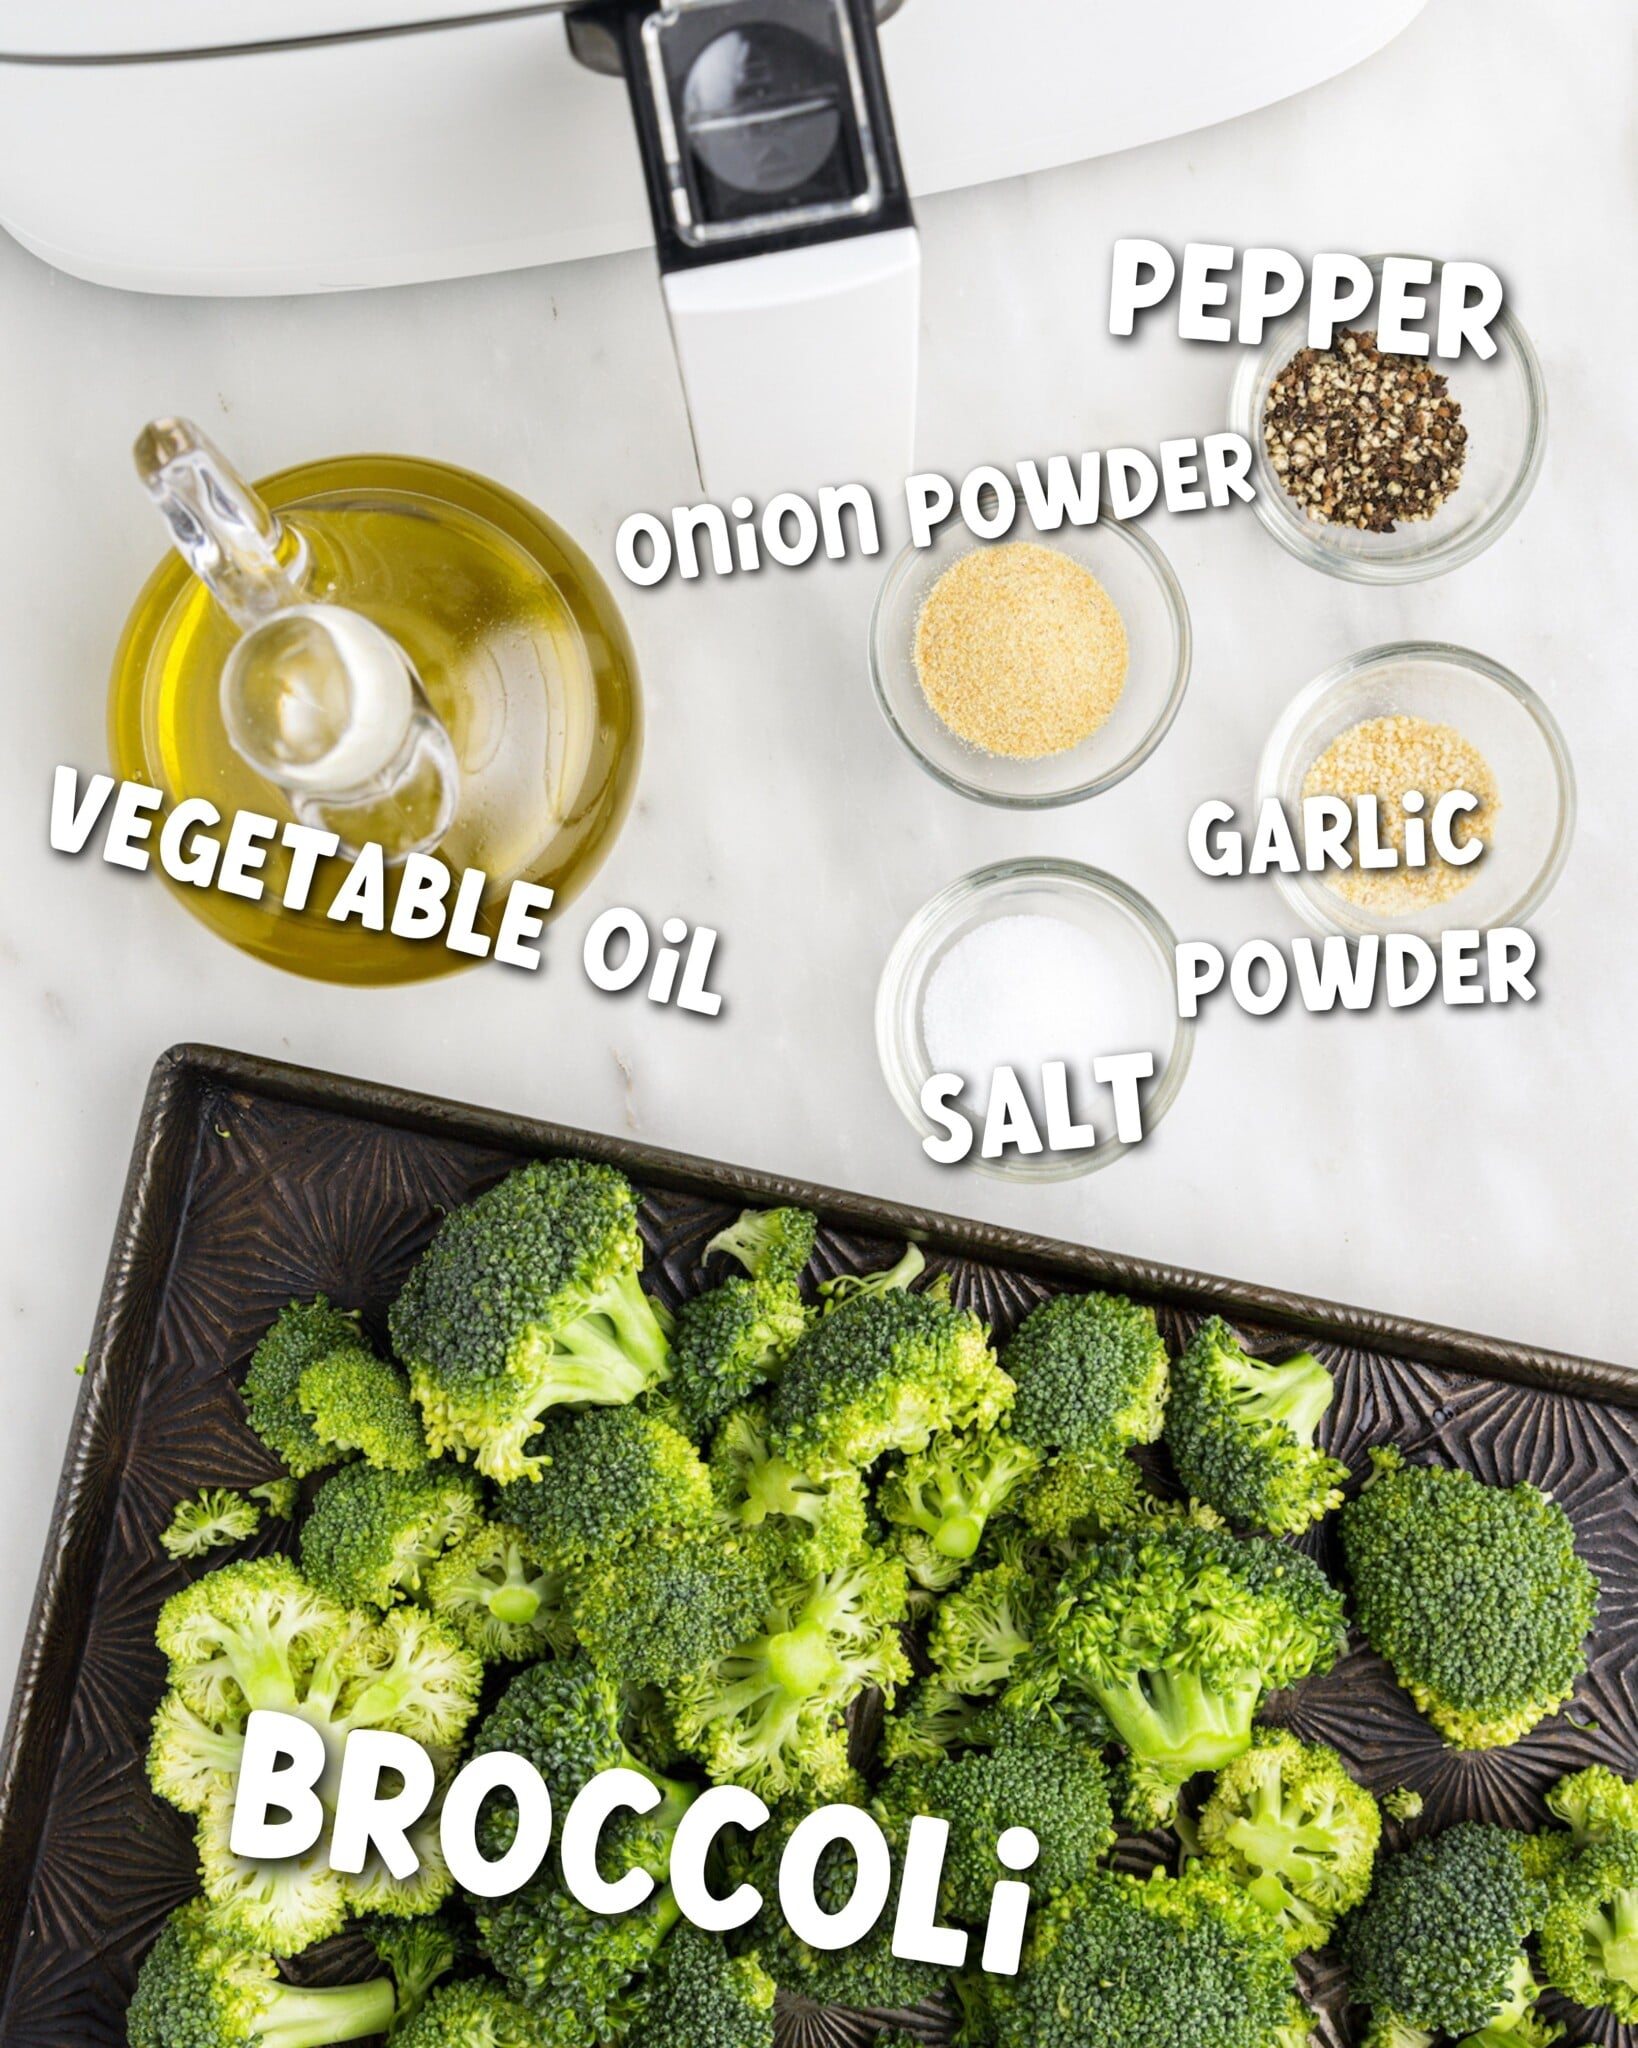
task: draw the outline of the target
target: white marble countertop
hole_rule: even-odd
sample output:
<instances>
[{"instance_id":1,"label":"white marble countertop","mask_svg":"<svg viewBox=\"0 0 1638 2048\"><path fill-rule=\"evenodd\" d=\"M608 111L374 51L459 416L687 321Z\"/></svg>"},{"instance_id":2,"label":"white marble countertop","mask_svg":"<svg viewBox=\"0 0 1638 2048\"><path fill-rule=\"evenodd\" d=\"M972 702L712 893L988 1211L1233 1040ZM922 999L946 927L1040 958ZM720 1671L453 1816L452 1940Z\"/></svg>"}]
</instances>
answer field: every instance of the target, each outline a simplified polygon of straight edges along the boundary
<instances>
[{"instance_id":1,"label":"white marble countertop","mask_svg":"<svg viewBox=\"0 0 1638 2048\"><path fill-rule=\"evenodd\" d=\"M569 929L612 902L719 926L726 1013L714 1024L593 992L567 956L538 978L489 969L410 991L350 992L285 979L216 943L157 882L46 851L52 765L104 766L103 684L123 615L160 544L125 451L151 414L190 412L252 473L358 447L425 453L493 474L548 508L605 564L625 512L697 497L687 426L649 256L374 295L252 303L146 300L78 285L0 243L0 402L7 463L0 519L7 755L0 993L7 1057L0 1273L6 1427L0 1434L0 1524L13 1565L0 1592L0 1671L20 1642L139 1104L153 1059L175 1040L203 1040L568 1122L1201 1268L1594 1355L1627 1358L1638 1212L1631 1058L1638 993L1624 795L1638 750L1629 602L1638 537L1638 414L1631 383L1638 206L1629 117L1638 26L1625 0L1591 0L1547 29L1531 0L1432 0L1423 19L1378 59L1301 99L1183 141L925 204L925 356L918 459L942 469L1221 428L1235 351L1154 338L1120 346L1101 333L1108 245L1120 234L1365 251L1407 246L1495 260L1544 360L1554 415L1547 469L1524 516L1489 554L1438 583L1384 592L1331 582L1283 555L1248 510L1162 521L1156 529L1188 592L1199 650L1188 703L1161 751L1136 777L1088 806L1030 819L968 805L926 779L880 723L862 660L872 564L625 594L647 682L649 745L635 814ZM1549 699L1577 759L1582 819L1570 867L1534 923L1543 956L1534 1006L1261 1021L1209 1012L1182 1098L1154 1140L1104 1174L1047 1189L1011 1187L929 1165L888 1099L873 1052L872 996L891 939L924 898L971 866L1023 851L1077 856L1114 870L1153 898L1180 933L1229 942L1298 928L1271 885L1210 886L1188 866L1182 828L1197 799L1247 793L1265 732L1296 687L1352 649L1401 636L1452 639L1510 664Z\"/></svg>"}]
</instances>

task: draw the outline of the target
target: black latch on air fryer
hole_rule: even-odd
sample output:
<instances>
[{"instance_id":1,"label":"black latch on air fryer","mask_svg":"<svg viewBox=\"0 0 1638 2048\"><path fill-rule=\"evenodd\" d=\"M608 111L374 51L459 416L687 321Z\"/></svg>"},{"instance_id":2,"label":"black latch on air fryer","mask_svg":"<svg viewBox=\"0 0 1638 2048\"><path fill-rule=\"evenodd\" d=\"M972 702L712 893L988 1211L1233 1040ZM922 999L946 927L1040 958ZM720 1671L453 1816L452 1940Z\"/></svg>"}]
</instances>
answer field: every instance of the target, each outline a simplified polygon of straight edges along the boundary
<instances>
[{"instance_id":1,"label":"black latch on air fryer","mask_svg":"<svg viewBox=\"0 0 1638 2048\"><path fill-rule=\"evenodd\" d=\"M913 225L881 61L873 0L674 0L663 6L645 3L597 9L597 15L619 42L641 148L662 271L669 272Z\"/></svg>"}]
</instances>

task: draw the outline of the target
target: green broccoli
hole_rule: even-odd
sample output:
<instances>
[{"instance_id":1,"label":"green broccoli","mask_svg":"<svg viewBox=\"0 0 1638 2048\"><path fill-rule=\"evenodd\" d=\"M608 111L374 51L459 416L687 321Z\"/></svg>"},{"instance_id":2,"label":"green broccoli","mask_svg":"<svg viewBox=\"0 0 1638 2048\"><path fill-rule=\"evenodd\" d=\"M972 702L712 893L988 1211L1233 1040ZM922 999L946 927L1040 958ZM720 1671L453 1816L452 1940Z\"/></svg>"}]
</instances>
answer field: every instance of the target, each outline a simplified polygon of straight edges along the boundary
<instances>
[{"instance_id":1,"label":"green broccoli","mask_svg":"<svg viewBox=\"0 0 1638 2048\"><path fill-rule=\"evenodd\" d=\"M1197 1865L1176 1880L1157 1873L1146 1881L1101 1870L1039 1911L1016 1978L992 1978L988 1989L1001 2048L1231 2048L1279 2048L1308 2031L1295 1991L1292 1964L1273 1920L1235 1887Z\"/></svg>"},{"instance_id":2,"label":"green broccoli","mask_svg":"<svg viewBox=\"0 0 1638 2048\"><path fill-rule=\"evenodd\" d=\"M1026 1521L1042 1535L1063 1535L1085 1524L1103 1530L1125 1525L1142 1511L1144 1489L1128 1451L1157 1439L1162 1427L1170 1363L1152 1311L1114 1294L1060 1295L1042 1302L1026 1317L1005 1350L1003 1363L1019 1392L1008 1426L1012 1437L1041 1456L1044 1469L1022 1503Z\"/></svg>"},{"instance_id":3,"label":"green broccoli","mask_svg":"<svg viewBox=\"0 0 1638 2048\"><path fill-rule=\"evenodd\" d=\"M364 1347L356 1315L334 1309L322 1294L306 1305L292 1300L261 1339L252 1356L241 1390L251 1429L297 1479L338 1462L338 1451L320 1437L298 1401L301 1376L310 1365L335 1354Z\"/></svg>"},{"instance_id":4,"label":"green broccoli","mask_svg":"<svg viewBox=\"0 0 1638 2048\"><path fill-rule=\"evenodd\" d=\"M793 1206L766 1211L747 1210L706 1244L704 1257L720 1251L738 1262L753 1279L769 1281L776 1285L794 1285L813 1256L819 1219L811 1212Z\"/></svg>"},{"instance_id":5,"label":"green broccoli","mask_svg":"<svg viewBox=\"0 0 1638 2048\"><path fill-rule=\"evenodd\" d=\"M1459 2038L1476 2034L1535 2001L1524 1943L1541 1922L1547 1902L1545 1889L1526 1874L1521 1836L1482 1822L1464 1822L1379 1860L1367 1899L1342 1925L1339 1950L1352 1975L1353 1996L1372 2011L1372 2048L1423 2048L1439 2032Z\"/></svg>"},{"instance_id":6,"label":"green broccoli","mask_svg":"<svg viewBox=\"0 0 1638 2048\"><path fill-rule=\"evenodd\" d=\"M1348 1775L1337 1752L1321 1744L1307 1745L1285 1730L1257 1729L1250 1749L1226 1765L1198 1819L1199 1856L1278 1917L1292 1953L1324 1946L1340 1919L1363 1901L1369 1889L1382 1825L1376 1801Z\"/></svg>"},{"instance_id":7,"label":"green broccoli","mask_svg":"<svg viewBox=\"0 0 1638 2048\"><path fill-rule=\"evenodd\" d=\"M385 1608L420 1594L426 1573L447 1548L475 1529L481 1520L481 1496L474 1480L446 1466L403 1475L360 1464L344 1467L321 1485L301 1531L302 1566L312 1583L346 1605Z\"/></svg>"},{"instance_id":8,"label":"green broccoli","mask_svg":"<svg viewBox=\"0 0 1638 2048\"><path fill-rule=\"evenodd\" d=\"M386 1975L366 1983L314 1990L280 1982L274 1955L225 1933L203 1903L195 1900L172 1914L142 1965L125 2024L130 2048L324 2048L382 2034L391 2026L398 2008L394 1985Z\"/></svg>"},{"instance_id":9,"label":"green broccoli","mask_svg":"<svg viewBox=\"0 0 1638 2048\"><path fill-rule=\"evenodd\" d=\"M577 1635L594 1661L629 1693L671 1686L711 1666L759 1629L768 1601L768 1576L756 1551L687 1533L665 1533L621 1551L602 1555L574 1569L570 1583L571 1611Z\"/></svg>"},{"instance_id":10,"label":"green broccoli","mask_svg":"<svg viewBox=\"0 0 1638 2048\"><path fill-rule=\"evenodd\" d=\"M1153 1820L1165 1823L1175 1811L1176 1791L1196 1771L1219 1768L1250 1747L1253 1716L1268 1693L1330 1668L1346 1643L1341 1597L1310 1558L1277 1542L1177 1522L1144 1534L1112 1537L1091 1545L1065 1575L1044 1631L1044 1647L1064 1685L1090 1695L1151 1783Z\"/></svg>"},{"instance_id":11,"label":"green broccoli","mask_svg":"<svg viewBox=\"0 0 1638 2048\"><path fill-rule=\"evenodd\" d=\"M376 1877L349 1878L330 1869L319 1846L304 1858L261 1864L234 1857L228 1845L234 1787L248 1718L258 1708L301 1716L323 1734L329 1761L317 1789L327 1810L333 1810L345 1740L354 1729L384 1729L439 1748L457 1743L476 1709L483 1668L474 1656L419 1610L399 1608L380 1621L350 1610L311 1585L288 1559L266 1558L224 1566L175 1595L162 1607L156 1634L169 1663L170 1689L155 1717L148 1762L155 1791L198 1819L198 1844L205 1889L225 1927L287 1956L337 1931L348 1911L386 1902ZM441 1876L435 1868L416 1897L435 1905Z\"/></svg>"},{"instance_id":12,"label":"green broccoli","mask_svg":"<svg viewBox=\"0 0 1638 2048\"><path fill-rule=\"evenodd\" d=\"M1568 1701L1586 1667L1586 1644L1598 1610L1598 1581L1575 1551L1575 1531L1561 1506L1532 1486L1498 1487L1456 1470L1407 1465L1396 1450L1373 1450L1374 1477L1341 1516L1341 1537L1359 1627L1422 1712L1455 1748L1484 1749L1513 1744Z\"/></svg>"},{"instance_id":13,"label":"green broccoli","mask_svg":"<svg viewBox=\"0 0 1638 2048\"><path fill-rule=\"evenodd\" d=\"M371 1913L360 1921L359 1929L391 1971L397 1989L397 2010L391 2033L395 2042L424 2006L435 1986L453 1970L462 1955L463 1941L448 1913L439 1912L406 1920Z\"/></svg>"},{"instance_id":14,"label":"green broccoli","mask_svg":"<svg viewBox=\"0 0 1638 2048\"><path fill-rule=\"evenodd\" d=\"M253 1501L229 1488L202 1489L195 1498L178 1501L170 1523L160 1536L160 1545L172 1559L180 1560L202 1556L214 1549L234 1546L253 1536L261 1522L261 1508Z\"/></svg>"},{"instance_id":15,"label":"green broccoli","mask_svg":"<svg viewBox=\"0 0 1638 2048\"><path fill-rule=\"evenodd\" d=\"M1547 1809L1566 1826L1575 1847L1606 1841L1619 1834L1638 1834L1638 1784L1624 1779L1604 1766L1593 1766L1561 1778L1546 1795Z\"/></svg>"},{"instance_id":16,"label":"green broccoli","mask_svg":"<svg viewBox=\"0 0 1638 2048\"><path fill-rule=\"evenodd\" d=\"M673 1829L693 1797L691 1790L664 1777L631 1752L624 1739L620 1689L580 1653L528 1667L513 1678L477 1730L469 1752L474 1758L499 1751L521 1756L539 1772L550 1793L555 1813L563 1814L581 1788L600 1772L623 1767L646 1776L662 1791L663 1803L643 1824L662 1832ZM485 1857L498 1858L511 1847L516 1831L516 1806L508 1797L486 1802L477 1821L476 1838Z\"/></svg>"},{"instance_id":17,"label":"green broccoli","mask_svg":"<svg viewBox=\"0 0 1638 2048\"><path fill-rule=\"evenodd\" d=\"M805 1800L774 1804L770 1818L756 1834L744 1875L761 1891L764 1907L745 1932L782 1990L820 2005L873 2014L912 2010L947 1991L949 1975L937 1967L895 1956L892 1949L897 1900L891 1899L872 1931L850 1947L831 1951L816 1949L796 1937L779 1907L778 1871L790 1835L812 1809ZM842 1842L831 1842L821 1853L814 1872L813 1891L821 1911L833 1914L847 1905L857 1880L853 1852ZM831 1791L837 1801L868 1809L871 1793L855 1773L842 1773Z\"/></svg>"},{"instance_id":18,"label":"green broccoli","mask_svg":"<svg viewBox=\"0 0 1638 2048\"><path fill-rule=\"evenodd\" d=\"M1425 1806L1424 1796L1413 1788L1400 1786L1381 1797L1378 1802L1381 1813L1388 1818L1403 1825L1420 1818Z\"/></svg>"},{"instance_id":19,"label":"green broccoli","mask_svg":"<svg viewBox=\"0 0 1638 2048\"><path fill-rule=\"evenodd\" d=\"M676 1686L672 1698L679 1738L702 1758L715 1781L740 1784L771 1798L803 1788L826 1794L847 1776L846 1708L865 1687L878 1687L890 1698L910 1671L898 1632L908 1604L906 1577L900 1560L864 1552L835 1570L811 1578L796 1575L772 1582L761 1630Z\"/></svg>"},{"instance_id":20,"label":"green broccoli","mask_svg":"<svg viewBox=\"0 0 1638 2048\"><path fill-rule=\"evenodd\" d=\"M983 1569L938 1603L928 1641L928 1652L941 1682L956 1693L983 1697L1003 1690L1012 1679L1019 1660L1031 1650L1042 1623L1043 1589L1022 1563L1004 1562Z\"/></svg>"},{"instance_id":21,"label":"green broccoli","mask_svg":"<svg viewBox=\"0 0 1638 2048\"><path fill-rule=\"evenodd\" d=\"M1508 2001L1486 2026L1461 2040L1456 2048L1551 2048L1561 2038L1565 2029L1541 2015L1534 2006L1541 1993L1526 1959L1521 1957L1515 1967L1512 1991ZM1411 2038L1418 2044L1430 2037L1415 2034ZM1390 2048L1394 2048L1391 2028L1387 2036ZM1376 2029L1376 2041L1379 2045L1383 2035Z\"/></svg>"},{"instance_id":22,"label":"green broccoli","mask_svg":"<svg viewBox=\"0 0 1638 2048\"><path fill-rule=\"evenodd\" d=\"M992 1427L1010 1406L1014 1387L997 1363L977 1315L953 1307L939 1292L910 1293L896 1286L876 1291L867 1286L835 1298L791 1352L769 1404L769 1431L774 1449L800 1470L840 1464L866 1468L887 1451L919 1452L939 1431Z\"/></svg>"},{"instance_id":23,"label":"green broccoli","mask_svg":"<svg viewBox=\"0 0 1638 2048\"><path fill-rule=\"evenodd\" d=\"M670 1376L656 1398L657 1407L690 1435L701 1439L722 1416L777 1373L809 1324L809 1312L794 1284L736 1277L682 1304L672 1337Z\"/></svg>"},{"instance_id":24,"label":"green broccoli","mask_svg":"<svg viewBox=\"0 0 1638 2048\"><path fill-rule=\"evenodd\" d=\"M1638 1833L1620 1830L1577 1848L1553 1875L1540 1944L1543 1974L1550 1986L1581 2007L1607 2010L1625 2025L1638 2020Z\"/></svg>"},{"instance_id":25,"label":"green broccoli","mask_svg":"<svg viewBox=\"0 0 1638 2048\"><path fill-rule=\"evenodd\" d=\"M754 1952L734 1955L720 1937L684 1924L669 1937L643 1989L639 2025L632 2034L648 2048L773 2048L775 1984Z\"/></svg>"},{"instance_id":26,"label":"green broccoli","mask_svg":"<svg viewBox=\"0 0 1638 2048\"><path fill-rule=\"evenodd\" d=\"M1248 1354L1229 1325L1216 1315L1204 1322L1173 1367L1163 1436L1182 1486L1236 1525L1275 1534L1297 1535L1342 1505L1347 1467L1318 1448L1314 1437L1334 1397L1334 1381L1324 1366L1308 1351L1275 1364Z\"/></svg>"},{"instance_id":27,"label":"green broccoli","mask_svg":"<svg viewBox=\"0 0 1638 2048\"><path fill-rule=\"evenodd\" d=\"M877 1790L873 1809L896 1847L903 1848L912 1818L925 1814L947 1821L950 1829L940 1902L943 1915L979 1928L986 1922L995 1884L1010 1874L997 1859L997 1843L1004 1830L1021 1826L1035 1833L1041 1853L1026 1877L1039 1902L1059 1895L1090 1876L1115 1839L1109 1781L1099 1753L1073 1736L1040 1724L1017 1722L996 1746L929 1764L909 1764L889 1772Z\"/></svg>"},{"instance_id":28,"label":"green broccoli","mask_svg":"<svg viewBox=\"0 0 1638 2048\"><path fill-rule=\"evenodd\" d=\"M526 1532L512 1524L480 1522L426 1569L421 1589L425 1605L488 1663L527 1663L554 1653L567 1654L576 1640L568 1611L567 1571L550 1565Z\"/></svg>"},{"instance_id":29,"label":"green broccoli","mask_svg":"<svg viewBox=\"0 0 1638 2048\"><path fill-rule=\"evenodd\" d=\"M917 1584L936 1592L952 1586L977 1552L990 1519L1006 1512L1040 1464L1039 1453L997 1430L936 1435L924 1450L909 1455L890 1471L878 1491L877 1507L896 1528L897 1543Z\"/></svg>"},{"instance_id":30,"label":"green broccoli","mask_svg":"<svg viewBox=\"0 0 1638 2048\"><path fill-rule=\"evenodd\" d=\"M501 1899L474 1902L480 1947L512 1996L530 2011L530 2048L601 2048L602 2043L622 2040L638 2013L639 1981L651 1967L681 1914L668 1887L660 1886L638 1910L611 1918L594 1915L571 1898L555 1874ZM605 1831L605 1847L619 1844L624 1832L618 1822Z\"/></svg>"},{"instance_id":31,"label":"green broccoli","mask_svg":"<svg viewBox=\"0 0 1638 2048\"><path fill-rule=\"evenodd\" d=\"M981 1715L985 1702L955 1690L935 1674L918 1680L884 1719L878 1751L879 1762L888 1770L902 1764L936 1762L963 1745L964 1737Z\"/></svg>"},{"instance_id":32,"label":"green broccoli","mask_svg":"<svg viewBox=\"0 0 1638 2048\"><path fill-rule=\"evenodd\" d=\"M339 1452L359 1452L370 1465L403 1473L415 1472L429 1463L429 1451L406 1377L393 1365L381 1360L365 1347L356 1344L327 1354L304 1367L298 1382L297 1400L320 1438Z\"/></svg>"},{"instance_id":33,"label":"green broccoli","mask_svg":"<svg viewBox=\"0 0 1638 2048\"><path fill-rule=\"evenodd\" d=\"M790 1537L797 1568L812 1573L835 1568L861 1548L865 1539L867 1495L862 1475L851 1465L830 1466L815 1474L805 1473L774 1452L769 1439L766 1408L750 1402L724 1416L711 1445L708 1466L719 1513L731 1529L776 1531Z\"/></svg>"},{"instance_id":34,"label":"green broccoli","mask_svg":"<svg viewBox=\"0 0 1638 2048\"><path fill-rule=\"evenodd\" d=\"M541 2038L535 2013L512 1998L497 1982L475 1978L439 1986L418 2014L392 2033L393 2048L538 2048Z\"/></svg>"},{"instance_id":35,"label":"green broccoli","mask_svg":"<svg viewBox=\"0 0 1638 2048\"><path fill-rule=\"evenodd\" d=\"M286 1477L267 1481L248 1489L248 1498L260 1502L276 1520L290 1521L296 1518L300 1502L300 1486L297 1479Z\"/></svg>"},{"instance_id":36,"label":"green broccoli","mask_svg":"<svg viewBox=\"0 0 1638 2048\"><path fill-rule=\"evenodd\" d=\"M545 1463L537 1478L513 1482L501 1493L506 1514L529 1534L546 1555L565 1561L597 1557L666 1529L706 1530L714 1516L715 1502L709 1476L693 1444L669 1423L633 1407L616 1407L551 1417L540 1431L538 1441Z\"/></svg>"},{"instance_id":37,"label":"green broccoli","mask_svg":"<svg viewBox=\"0 0 1638 2048\"><path fill-rule=\"evenodd\" d=\"M475 1457L480 1472L505 1483L543 1469L528 1445L541 1417L555 1406L624 1405L665 1380L669 1344L659 1315L639 1286L643 1254L634 1191L615 1168L564 1158L525 1166L445 1218L392 1309L389 1320L395 1352L405 1363L433 1453Z\"/></svg>"}]
</instances>

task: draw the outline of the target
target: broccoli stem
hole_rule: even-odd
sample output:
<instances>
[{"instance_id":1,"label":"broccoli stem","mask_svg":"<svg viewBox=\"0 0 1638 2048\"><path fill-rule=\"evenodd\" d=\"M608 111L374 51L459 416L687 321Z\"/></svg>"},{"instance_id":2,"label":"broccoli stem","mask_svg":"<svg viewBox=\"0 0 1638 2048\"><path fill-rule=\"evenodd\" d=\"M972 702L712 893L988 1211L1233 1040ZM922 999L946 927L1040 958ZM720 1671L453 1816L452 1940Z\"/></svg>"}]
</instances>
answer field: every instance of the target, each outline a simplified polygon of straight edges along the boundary
<instances>
[{"instance_id":1,"label":"broccoli stem","mask_svg":"<svg viewBox=\"0 0 1638 2048\"><path fill-rule=\"evenodd\" d=\"M541 1603L539 1594L528 1584L507 1584L493 1589L487 1595L487 1608L492 1617L503 1624L511 1626L526 1626L534 1621L539 1612Z\"/></svg>"},{"instance_id":2,"label":"broccoli stem","mask_svg":"<svg viewBox=\"0 0 1638 2048\"><path fill-rule=\"evenodd\" d=\"M771 1516L781 1516L817 1524L823 1504L804 1474L785 1460L771 1454L765 1461L751 1469L746 1476L746 1499L737 1516L743 1526L759 1526Z\"/></svg>"},{"instance_id":3,"label":"broccoli stem","mask_svg":"<svg viewBox=\"0 0 1638 2048\"><path fill-rule=\"evenodd\" d=\"M1163 1780L1179 1786L1198 1771L1219 1769L1251 1746L1252 1722L1262 1689L1255 1683L1225 1693L1206 1687L1193 1671L1150 1671L1125 1684L1095 1684L1091 1690L1122 1742Z\"/></svg>"},{"instance_id":4,"label":"broccoli stem","mask_svg":"<svg viewBox=\"0 0 1638 2048\"><path fill-rule=\"evenodd\" d=\"M392 1982L385 1977L362 1984L311 1990L283 1984L277 1986L257 2033L257 2048L325 2048L387 2032L396 2014L396 1996Z\"/></svg>"},{"instance_id":5,"label":"broccoli stem","mask_svg":"<svg viewBox=\"0 0 1638 2048\"><path fill-rule=\"evenodd\" d=\"M983 1536L987 1518L982 1514L961 1513L948 1516L939 1524L931 1539L941 1555L958 1560L967 1560L975 1555Z\"/></svg>"},{"instance_id":6,"label":"broccoli stem","mask_svg":"<svg viewBox=\"0 0 1638 2048\"><path fill-rule=\"evenodd\" d=\"M827 1690L840 1678L842 1666L823 1628L807 1623L767 1638L765 1650L766 1664L771 1677L781 1690L793 1699L803 1699Z\"/></svg>"},{"instance_id":7,"label":"broccoli stem","mask_svg":"<svg viewBox=\"0 0 1638 2048\"><path fill-rule=\"evenodd\" d=\"M1595 1916L1591 1934L1596 1943L1604 1974L1638 1991L1638 1893L1624 1890L1615 1894L1603 1911Z\"/></svg>"},{"instance_id":8,"label":"broccoli stem","mask_svg":"<svg viewBox=\"0 0 1638 2048\"><path fill-rule=\"evenodd\" d=\"M1249 1357L1243 1362L1225 1357L1221 1362L1235 1412L1244 1420L1278 1422L1305 1447L1313 1448L1318 1429L1334 1397L1334 1383L1327 1369L1310 1353L1304 1353L1277 1365Z\"/></svg>"}]
</instances>

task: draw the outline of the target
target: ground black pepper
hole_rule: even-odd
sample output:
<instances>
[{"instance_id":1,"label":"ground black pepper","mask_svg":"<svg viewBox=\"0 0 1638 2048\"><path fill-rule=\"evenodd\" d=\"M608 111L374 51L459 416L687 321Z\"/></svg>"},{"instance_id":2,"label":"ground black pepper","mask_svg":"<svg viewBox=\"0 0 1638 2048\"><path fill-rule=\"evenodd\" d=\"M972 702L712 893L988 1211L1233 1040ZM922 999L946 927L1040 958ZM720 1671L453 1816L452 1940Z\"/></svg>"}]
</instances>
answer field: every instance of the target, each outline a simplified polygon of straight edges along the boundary
<instances>
[{"instance_id":1,"label":"ground black pepper","mask_svg":"<svg viewBox=\"0 0 1638 2048\"><path fill-rule=\"evenodd\" d=\"M1429 519L1458 487L1466 457L1467 431L1445 377L1423 359L1380 352L1374 331L1343 330L1328 350L1306 348L1294 356L1272 383L1264 413L1264 439L1269 459L1283 487L1313 521L1391 534L1399 521Z\"/></svg>"}]
</instances>

